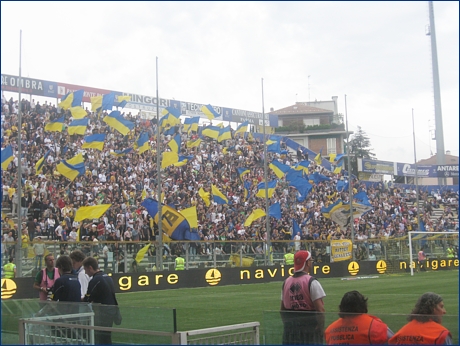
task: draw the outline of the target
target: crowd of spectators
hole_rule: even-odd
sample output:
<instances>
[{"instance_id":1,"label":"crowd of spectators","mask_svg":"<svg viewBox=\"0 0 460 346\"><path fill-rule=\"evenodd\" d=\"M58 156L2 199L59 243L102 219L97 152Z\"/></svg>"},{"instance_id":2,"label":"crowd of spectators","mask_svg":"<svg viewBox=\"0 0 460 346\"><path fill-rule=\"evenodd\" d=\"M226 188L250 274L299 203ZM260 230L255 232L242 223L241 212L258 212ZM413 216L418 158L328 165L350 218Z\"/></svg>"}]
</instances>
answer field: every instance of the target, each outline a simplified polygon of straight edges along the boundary
<instances>
[{"instance_id":1,"label":"crowd of spectators","mask_svg":"<svg viewBox=\"0 0 460 346\"><path fill-rule=\"evenodd\" d=\"M27 229L30 239L40 236L45 239L75 241L79 232L81 240L105 240L146 241L154 239L149 214L140 204L145 196L156 198L157 185L156 140L156 120L146 120L127 111L124 117L136 124L134 129L125 137L102 121L107 112L99 115L86 109L90 121L85 135L105 133L106 139L103 151L81 148L84 136L68 134L66 128L61 132L47 132L43 129L47 123L65 114L65 124L72 122L71 113L51 104L22 100L22 137L23 197L17 197L18 138L18 101L2 98L1 132L3 148L8 145L12 146L15 157L6 170L2 171L3 208L8 208L16 215L18 204L22 204L21 229ZM302 153L290 151L286 154L269 153L264 158L264 143L239 134L221 143L205 136L199 147L188 148L186 142L198 137L197 133L182 132L182 126L176 126L175 131L181 134L181 155L194 155L185 166L170 166L162 170L161 180L164 204L173 205L178 210L196 205L199 226L197 231L201 240L250 241L265 242L267 234L264 218L257 220L249 227L244 227L244 221L255 208L265 209L265 200L256 196L258 182L264 181L264 163L276 159L289 166L307 158ZM282 219L270 218L270 236L275 251L287 252L288 243L278 241L292 239L292 218L301 226L301 240L349 239L351 235L350 227L342 229L321 213L321 208L326 207L338 199L349 201L348 191L338 192L336 186L339 180L348 180L342 173L334 174L310 161L309 172L318 172L332 179L313 185L313 189L303 202L297 202L295 190L284 179L278 179L272 170L268 169L268 181L277 179L278 183L270 203L281 202ZM374 209L357 220L356 239L361 240L400 237L417 228L415 191L406 191L387 183L377 183L367 188L363 182L352 180L353 192L365 191ZM453 227L458 208L458 194L447 190L436 195L420 192L421 218L427 231L443 231ZM81 152L85 160L86 172L72 182L57 172L56 167L60 160L71 158ZM79 207L110 203L112 207L99 219L81 223L74 221L75 212ZM124 156L114 156L111 152L131 147L142 131L148 131L151 149L141 154L134 150ZM226 205L212 203L208 208L198 193L200 187L210 193L212 183L233 203ZM14 238L18 237L18 226L3 216L2 232ZM243 179L252 183L249 198L244 198L243 184L236 169L241 167L250 169ZM36 176L35 163L51 150L41 173ZM166 144L175 136L161 134L160 147L162 152L170 150ZM432 210L445 204L443 217L432 221ZM250 253L262 252L258 243L248 243L243 250ZM195 253L207 252L196 243ZM222 252L230 252L231 248L224 246ZM136 247L129 247L131 253L136 251Z\"/></svg>"}]
</instances>

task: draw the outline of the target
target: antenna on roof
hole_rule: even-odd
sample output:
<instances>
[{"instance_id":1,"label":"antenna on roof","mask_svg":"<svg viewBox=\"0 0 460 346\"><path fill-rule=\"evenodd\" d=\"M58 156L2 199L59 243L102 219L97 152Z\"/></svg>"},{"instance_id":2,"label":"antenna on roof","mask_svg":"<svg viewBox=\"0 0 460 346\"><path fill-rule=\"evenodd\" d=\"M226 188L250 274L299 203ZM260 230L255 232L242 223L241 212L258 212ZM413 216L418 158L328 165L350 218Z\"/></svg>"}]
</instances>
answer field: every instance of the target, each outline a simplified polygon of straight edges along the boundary
<instances>
[{"instance_id":1,"label":"antenna on roof","mask_svg":"<svg viewBox=\"0 0 460 346\"><path fill-rule=\"evenodd\" d=\"M310 75L308 75L308 102L310 102Z\"/></svg>"}]
</instances>

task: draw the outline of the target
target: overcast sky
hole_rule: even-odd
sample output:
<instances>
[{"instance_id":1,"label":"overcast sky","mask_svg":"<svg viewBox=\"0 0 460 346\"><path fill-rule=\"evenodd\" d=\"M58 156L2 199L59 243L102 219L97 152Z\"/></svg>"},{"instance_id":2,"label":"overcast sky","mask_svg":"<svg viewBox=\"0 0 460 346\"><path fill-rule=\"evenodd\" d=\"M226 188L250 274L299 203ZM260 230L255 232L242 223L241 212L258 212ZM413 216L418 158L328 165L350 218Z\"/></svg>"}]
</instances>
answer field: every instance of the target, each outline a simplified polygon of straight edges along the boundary
<instances>
[{"instance_id":1,"label":"overcast sky","mask_svg":"<svg viewBox=\"0 0 460 346\"><path fill-rule=\"evenodd\" d=\"M338 96L339 113L345 114L345 94L350 130L355 131L359 125L367 133L378 160L413 162L412 107L415 117L417 159L427 158L437 150L429 131L434 129L434 105L430 37L424 34L429 23L428 1L394 2L149 2L7 2L1 1L1 73L18 75L19 32L22 28L22 76L46 80L146 95L156 95L155 58L159 59L159 97L261 112L262 106L261 77L264 81L265 111L287 107L298 101L330 100L332 96ZM434 9L440 79L445 149L459 155L459 2L435 2Z\"/></svg>"}]
</instances>

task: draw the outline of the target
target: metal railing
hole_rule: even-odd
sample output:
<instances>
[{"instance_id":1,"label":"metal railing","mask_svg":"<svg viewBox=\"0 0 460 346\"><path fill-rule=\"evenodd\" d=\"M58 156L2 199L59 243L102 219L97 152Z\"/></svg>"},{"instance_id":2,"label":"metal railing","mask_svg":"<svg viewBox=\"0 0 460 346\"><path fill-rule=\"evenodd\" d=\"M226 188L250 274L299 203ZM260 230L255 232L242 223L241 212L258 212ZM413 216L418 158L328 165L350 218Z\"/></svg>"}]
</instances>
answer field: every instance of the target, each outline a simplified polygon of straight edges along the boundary
<instances>
[{"instance_id":1,"label":"metal railing","mask_svg":"<svg viewBox=\"0 0 460 346\"><path fill-rule=\"evenodd\" d=\"M80 249L88 256L92 256L98 259L100 268L105 271L114 273L143 272L162 270L174 271L176 254L180 253L185 260L185 269L204 268L260 266L279 264L284 263L284 254L296 248L304 249L311 252L315 261L319 263L330 263L330 242L326 240L299 241L297 245L293 240L272 240L270 250L263 241L237 241L215 240L213 241L171 241L163 245L162 258L163 268L158 268L158 243L153 241L128 241L68 242L42 241L46 247L46 253L52 253L56 258L62 253L67 254L76 249ZM409 260L410 256L408 236L398 238L357 240L353 244L353 250L357 261L390 260ZM412 247L418 249L422 246L431 258L442 258L447 256L447 249L450 244L458 251L458 233L430 235L412 241ZM33 241L27 249L27 257L22 259L22 276L33 276L38 268L38 258L33 254ZM152 245L140 262L134 262L137 252L148 244ZM9 251L14 251L15 243L9 243L3 259L3 265L7 262ZM104 246L108 248L107 256L104 258ZM45 263L42 258L42 268Z\"/></svg>"}]
</instances>

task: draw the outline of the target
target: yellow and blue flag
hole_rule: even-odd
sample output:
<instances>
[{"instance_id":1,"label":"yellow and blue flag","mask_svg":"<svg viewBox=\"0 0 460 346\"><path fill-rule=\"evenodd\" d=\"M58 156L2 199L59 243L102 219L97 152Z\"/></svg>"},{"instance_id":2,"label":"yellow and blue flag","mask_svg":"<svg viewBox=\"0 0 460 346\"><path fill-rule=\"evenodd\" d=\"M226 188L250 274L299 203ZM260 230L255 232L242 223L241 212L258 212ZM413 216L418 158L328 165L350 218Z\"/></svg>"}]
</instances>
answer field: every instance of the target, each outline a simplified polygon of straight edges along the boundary
<instances>
[{"instance_id":1,"label":"yellow and blue flag","mask_svg":"<svg viewBox=\"0 0 460 346\"><path fill-rule=\"evenodd\" d=\"M73 134L83 135L85 134L89 121L88 117L83 119L77 119L73 121L69 124L67 129L69 135L75 135Z\"/></svg>"},{"instance_id":2,"label":"yellow and blue flag","mask_svg":"<svg viewBox=\"0 0 460 346\"><path fill-rule=\"evenodd\" d=\"M181 145L181 136L182 135L178 134L168 142L168 146L170 147L172 151L179 154L180 153Z\"/></svg>"},{"instance_id":3,"label":"yellow and blue flag","mask_svg":"<svg viewBox=\"0 0 460 346\"><path fill-rule=\"evenodd\" d=\"M265 211L262 209L256 209L252 211L252 212L245 221L243 225L247 227L251 226L252 222L266 215Z\"/></svg>"},{"instance_id":4,"label":"yellow and blue flag","mask_svg":"<svg viewBox=\"0 0 460 346\"><path fill-rule=\"evenodd\" d=\"M173 164L174 166L179 167L184 165L188 163L189 160L193 159L194 155L186 156L179 155L178 162Z\"/></svg>"},{"instance_id":5,"label":"yellow and blue flag","mask_svg":"<svg viewBox=\"0 0 460 346\"><path fill-rule=\"evenodd\" d=\"M332 179L328 177L319 173L320 172L314 172L314 173L309 175L309 180L313 181L316 185L317 184L323 181L329 181Z\"/></svg>"},{"instance_id":6,"label":"yellow and blue flag","mask_svg":"<svg viewBox=\"0 0 460 346\"><path fill-rule=\"evenodd\" d=\"M142 132L136 142L134 146L138 149L140 155L141 154L150 149L150 146L148 134L147 132Z\"/></svg>"},{"instance_id":7,"label":"yellow and blue flag","mask_svg":"<svg viewBox=\"0 0 460 346\"><path fill-rule=\"evenodd\" d=\"M194 140L187 141L187 148L198 147L202 141L202 139L198 138L197 139L193 141Z\"/></svg>"},{"instance_id":8,"label":"yellow and blue flag","mask_svg":"<svg viewBox=\"0 0 460 346\"><path fill-rule=\"evenodd\" d=\"M258 191L256 194L256 196L261 198L265 198L266 192L266 186L265 182L262 182L258 184L257 189L258 187ZM267 187L268 198L270 198L272 197L276 187L277 183L276 179L272 181L268 182Z\"/></svg>"},{"instance_id":9,"label":"yellow and blue flag","mask_svg":"<svg viewBox=\"0 0 460 346\"><path fill-rule=\"evenodd\" d=\"M246 121L242 123L237 127L237 128L235 132L235 134L240 133L245 133L247 130L247 126L250 124L248 123L250 122Z\"/></svg>"},{"instance_id":10,"label":"yellow and blue flag","mask_svg":"<svg viewBox=\"0 0 460 346\"><path fill-rule=\"evenodd\" d=\"M199 240L199 236L198 239L194 235L186 218L178 211L171 207L167 205L162 205L162 213L161 217L162 223L162 228L163 232L167 234L171 239L176 240ZM150 216L154 218L155 223L158 224L159 220L158 210L159 202L151 198L147 198L140 204L146 209Z\"/></svg>"},{"instance_id":11,"label":"yellow and blue flag","mask_svg":"<svg viewBox=\"0 0 460 346\"><path fill-rule=\"evenodd\" d=\"M269 165L270 168L272 169L279 179L283 178L284 176L291 168L290 166L280 163L278 160L274 159Z\"/></svg>"},{"instance_id":12,"label":"yellow and blue flag","mask_svg":"<svg viewBox=\"0 0 460 346\"><path fill-rule=\"evenodd\" d=\"M9 145L8 146L1 150L1 166L3 170L6 170L7 169L9 164L13 161L14 157L12 147L13 146Z\"/></svg>"},{"instance_id":13,"label":"yellow and blue flag","mask_svg":"<svg viewBox=\"0 0 460 346\"><path fill-rule=\"evenodd\" d=\"M72 159L67 160L67 164L68 163L72 165L76 165L84 162L84 159L82 153L80 153L71 158Z\"/></svg>"},{"instance_id":14,"label":"yellow and blue flag","mask_svg":"<svg viewBox=\"0 0 460 346\"><path fill-rule=\"evenodd\" d=\"M312 189L313 186L312 186L308 180L298 176L299 177L294 177L290 178L289 182L289 186L291 186L297 189L299 195L297 197L297 201L299 202L303 202Z\"/></svg>"},{"instance_id":15,"label":"yellow and blue flag","mask_svg":"<svg viewBox=\"0 0 460 346\"><path fill-rule=\"evenodd\" d=\"M281 151L280 143L280 139L271 139L267 140L266 143L265 143L267 147L267 152L271 152L280 153Z\"/></svg>"},{"instance_id":16,"label":"yellow and blue flag","mask_svg":"<svg viewBox=\"0 0 460 346\"><path fill-rule=\"evenodd\" d=\"M51 151L52 150L48 150L43 157L38 160L35 166L36 175L40 174L44 165L45 161L49 155Z\"/></svg>"},{"instance_id":17,"label":"yellow and blue flag","mask_svg":"<svg viewBox=\"0 0 460 346\"><path fill-rule=\"evenodd\" d=\"M85 173L85 167L84 163L80 163L73 165L64 160L62 160L56 167L57 171L68 179L72 181L77 177L80 175L84 175Z\"/></svg>"},{"instance_id":18,"label":"yellow and blue flag","mask_svg":"<svg viewBox=\"0 0 460 346\"><path fill-rule=\"evenodd\" d=\"M178 153L171 151L167 151L169 152L163 152L163 155L161 164L161 168L165 168L169 166L178 162L179 162L179 157Z\"/></svg>"},{"instance_id":19,"label":"yellow and blue flag","mask_svg":"<svg viewBox=\"0 0 460 346\"><path fill-rule=\"evenodd\" d=\"M199 196L203 199L204 202L207 207L210 205L210 193L205 191L202 187L201 187L198 192Z\"/></svg>"},{"instance_id":20,"label":"yellow and blue flag","mask_svg":"<svg viewBox=\"0 0 460 346\"><path fill-rule=\"evenodd\" d=\"M112 111L112 112L105 117L104 117L103 121L116 130L125 136L134 128L134 123L131 122L123 118L123 117L120 112L121 111Z\"/></svg>"},{"instance_id":21,"label":"yellow and blue flag","mask_svg":"<svg viewBox=\"0 0 460 346\"><path fill-rule=\"evenodd\" d=\"M300 170L307 174L309 173L309 169L308 168L310 164L310 161L306 160L302 161L301 161L294 165L294 169L296 170Z\"/></svg>"},{"instance_id":22,"label":"yellow and blue flag","mask_svg":"<svg viewBox=\"0 0 460 346\"><path fill-rule=\"evenodd\" d=\"M232 139L231 133L231 129L230 126L226 126L228 127L221 128L219 132L218 141L219 143L223 141L228 139Z\"/></svg>"},{"instance_id":23,"label":"yellow and blue flag","mask_svg":"<svg viewBox=\"0 0 460 346\"><path fill-rule=\"evenodd\" d=\"M203 136L206 136L217 140L219 136L220 132L220 128L216 126L208 126L203 128L201 133L202 133Z\"/></svg>"},{"instance_id":24,"label":"yellow and blue flag","mask_svg":"<svg viewBox=\"0 0 460 346\"><path fill-rule=\"evenodd\" d=\"M199 120L201 118L197 117L194 117L190 118L186 118L184 121L183 128L184 132L196 131L198 130Z\"/></svg>"},{"instance_id":25,"label":"yellow and blue flag","mask_svg":"<svg viewBox=\"0 0 460 346\"><path fill-rule=\"evenodd\" d=\"M82 221L86 219L97 219L101 217L110 207L113 204L99 204L101 205L91 206L86 206L78 208L75 214L75 216L74 220L77 221Z\"/></svg>"},{"instance_id":26,"label":"yellow and blue flag","mask_svg":"<svg viewBox=\"0 0 460 346\"><path fill-rule=\"evenodd\" d=\"M250 173L250 170L246 168L242 167L238 167L240 168L237 168L237 170L239 177L242 180L240 181L244 181L243 176L248 173Z\"/></svg>"},{"instance_id":27,"label":"yellow and blue flag","mask_svg":"<svg viewBox=\"0 0 460 346\"><path fill-rule=\"evenodd\" d=\"M322 161L322 147L320 151L315 157L314 160L317 165L321 165Z\"/></svg>"},{"instance_id":28,"label":"yellow and blue flag","mask_svg":"<svg viewBox=\"0 0 460 346\"><path fill-rule=\"evenodd\" d=\"M180 213L185 217L189 224L191 228L198 228L198 224L197 211L196 206L193 206L182 210L180 210Z\"/></svg>"},{"instance_id":29,"label":"yellow and blue flag","mask_svg":"<svg viewBox=\"0 0 460 346\"><path fill-rule=\"evenodd\" d=\"M204 105L201 107L201 111L202 111L204 115L206 115L207 118L212 121L214 119L220 116L213 108L209 103L208 105Z\"/></svg>"},{"instance_id":30,"label":"yellow and blue flag","mask_svg":"<svg viewBox=\"0 0 460 346\"><path fill-rule=\"evenodd\" d=\"M87 116L87 112L80 106L75 106L77 107L72 107L69 109L73 118L76 119L81 119Z\"/></svg>"},{"instance_id":31,"label":"yellow and blue flag","mask_svg":"<svg viewBox=\"0 0 460 346\"><path fill-rule=\"evenodd\" d=\"M114 105L115 101L115 92L112 92L108 94L102 96L102 99L101 110L109 110L111 111Z\"/></svg>"},{"instance_id":32,"label":"yellow and blue flag","mask_svg":"<svg viewBox=\"0 0 460 346\"><path fill-rule=\"evenodd\" d=\"M70 109L68 108L74 107L81 106L83 98L84 90L82 89L77 91L69 93L68 93L61 98L61 102L57 105L61 108L65 110Z\"/></svg>"},{"instance_id":33,"label":"yellow and blue flag","mask_svg":"<svg viewBox=\"0 0 460 346\"><path fill-rule=\"evenodd\" d=\"M65 118L63 115L62 117L51 122L47 124L46 125L44 130L48 132L62 132L64 123L65 122Z\"/></svg>"},{"instance_id":34,"label":"yellow and blue flag","mask_svg":"<svg viewBox=\"0 0 460 346\"><path fill-rule=\"evenodd\" d=\"M336 189L338 192L347 191L349 190L349 182L345 182L344 180L338 180L336 185Z\"/></svg>"},{"instance_id":35,"label":"yellow and blue flag","mask_svg":"<svg viewBox=\"0 0 460 346\"><path fill-rule=\"evenodd\" d=\"M96 134L92 135L84 137L85 143L83 143L82 148L91 148L96 149L102 151L104 146L104 143L106 135L104 134Z\"/></svg>"},{"instance_id":36,"label":"yellow and blue flag","mask_svg":"<svg viewBox=\"0 0 460 346\"><path fill-rule=\"evenodd\" d=\"M252 183L251 185L251 181L247 180L245 180L243 185L244 191L243 189L245 201L246 199L247 201L250 197L250 190Z\"/></svg>"},{"instance_id":37,"label":"yellow and blue flag","mask_svg":"<svg viewBox=\"0 0 460 346\"><path fill-rule=\"evenodd\" d=\"M110 152L110 154L111 154L117 157L120 157L125 155L132 151L133 149L134 148L130 147L128 148L127 148L123 150L115 150Z\"/></svg>"},{"instance_id":38,"label":"yellow and blue flag","mask_svg":"<svg viewBox=\"0 0 460 346\"><path fill-rule=\"evenodd\" d=\"M131 96L127 95L117 95L117 102L113 104L118 108L118 107L123 108L126 106L127 102L131 100Z\"/></svg>"},{"instance_id":39,"label":"yellow and blue flag","mask_svg":"<svg viewBox=\"0 0 460 346\"><path fill-rule=\"evenodd\" d=\"M272 217L273 217L279 220L282 218L281 211L280 203L278 202L275 203L269 206L269 216Z\"/></svg>"},{"instance_id":40,"label":"yellow and blue flag","mask_svg":"<svg viewBox=\"0 0 460 346\"><path fill-rule=\"evenodd\" d=\"M213 184L212 185L212 193L214 202L218 204L229 204L228 198Z\"/></svg>"},{"instance_id":41,"label":"yellow and blue flag","mask_svg":"<svg viewBox=\"0 0 460 346\"><path fill-rule=\"evenodd\" d=\"M343 164L344 160L339 160L335 168L334 169L333 173L336 174L340 174L342 170L343 166Z\"/></svg>"}]
</instances>

